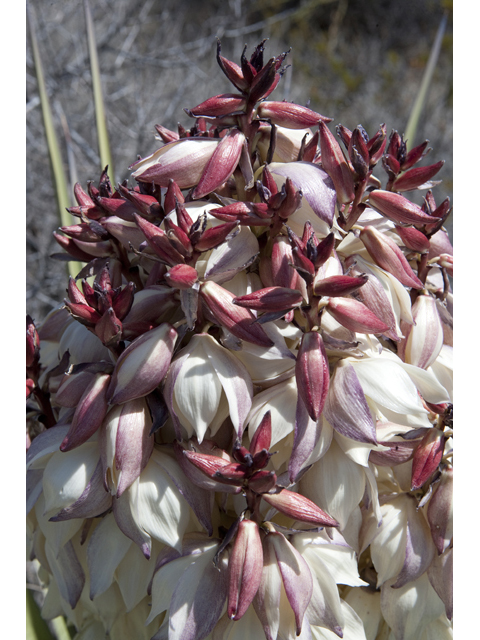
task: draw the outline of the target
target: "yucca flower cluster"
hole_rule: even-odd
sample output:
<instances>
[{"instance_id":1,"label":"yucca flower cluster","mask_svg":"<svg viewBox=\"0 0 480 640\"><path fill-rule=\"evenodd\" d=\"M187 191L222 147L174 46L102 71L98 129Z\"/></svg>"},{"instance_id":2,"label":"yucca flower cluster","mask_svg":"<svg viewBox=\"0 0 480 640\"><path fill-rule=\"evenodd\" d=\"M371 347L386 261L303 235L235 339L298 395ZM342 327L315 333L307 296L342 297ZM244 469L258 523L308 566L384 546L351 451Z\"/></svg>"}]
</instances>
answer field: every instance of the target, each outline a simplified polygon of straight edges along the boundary
<instances>
[{"instance_id":1,"label":"yucca flower cluster","mask_svg":"<svg viewBox=\"0 0 480 640\"><path fill-rule=\"evenodd\" d=\"M298 104L269 100L284 71L285 53L265 62L263 41L248 59L244 49L240 66L222 56L219 43L216 60L235 89L184 111L195 120L191 129L174 132L157 125L161 148L132 165L132 182L112 187L105 169L97 186L75 186L77 224L62 228L54 236L71 259L86 263L76 278L70 278L64 302L38 327L27 317L27 489L29 557L38 559L46 594L42 614L47 620L63 614L78 630L76 640L294 640L441 640L452 637L452 292L452 247L443 225L450 211L449 200L436 204L431 189L442 163L417 167L428 151L427 142L410 149L402 136L383 125L370 137L360 124L352 131L338 124L336 137L328 127L331 119ZM415 205L404 193L426 190L422 206Z\"/></svg>"}]
</instances>

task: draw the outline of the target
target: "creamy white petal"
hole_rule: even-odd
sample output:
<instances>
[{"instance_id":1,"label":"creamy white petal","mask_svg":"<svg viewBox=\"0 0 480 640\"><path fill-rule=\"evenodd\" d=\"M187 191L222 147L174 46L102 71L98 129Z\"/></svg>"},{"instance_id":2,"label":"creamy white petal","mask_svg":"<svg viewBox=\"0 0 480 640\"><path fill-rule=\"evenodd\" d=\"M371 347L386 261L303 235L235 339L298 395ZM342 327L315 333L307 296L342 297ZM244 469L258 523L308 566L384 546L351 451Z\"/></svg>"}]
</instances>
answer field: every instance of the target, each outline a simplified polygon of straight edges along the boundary
<instances>
[{"instance_id":1,"label":"creamy white petal","mask_svg":"<svg viewBox=\"0 0 480 640\"><path fill-rule=\"evenodd\" d=\"M132 505L132 511L138 526L156 539L163 543L180 550L183 536L190 520L190 508L169 477L155 461L156 450L154 450L151 458L138 480L138 491L135 504Z\"/></svg>"},{"instance_id":2,"label":"creamy white petal","mask_svg":"<svg viewBox=\"0 0 480 640\"><path fill-rule=\"evenodd\" d=\"M333 439L329 450L309 471L300 481L301 492L340 523L340 530L345 526L353 510L359 503L363 496L365 485L365 475L363 469L346 456Z\"/></svg>"},{"instance_id":3,"label":"creamy white petal","mask_svg":"<svg viewBox=\"0 0 480 640\"><path fill-rule=\"evenodd\" d=\"M84 524L84 519L73 519L61 522L51 522L47 519L54 514L45 515L45 503L43 494L39 496L34 508L36 517L40 528L54 554L58 555L63 546L67 543Z\"/></svg>"},{"instance_id":4,"label":"creamy white petal","mask_svg":"<svg viewBox=\"0 0 480 640\"><path fill-rule=\"evenodd\" d=\"M88 442L68 452L57 451L50 459L45 468L43 478L43 490L45 498L45 511L50 514L54 510L60 510L72 504L81 496L94 472L99 459L99 450L97 442Z\"/></svg>"},{"instance_id":5,"label":"creamy white petal","mask_svg":"<svg viewBox=\"0 0 480 640\"><path fill-rule=\"evenodd\" d=\"M345 621L345 624L343 628L343 638L346 640L367 640L366 637L362 621L356 612L345 601L341 601L341 604ZM313 640L338 640L338 636L330 630L316 626L312 626L311 628Z\"/></svg>"},{"instance_id":6,"label":"creamy white petal","mask_svg":"<svg viewBox=\"0 0 480 640\"><path fill-rule=\"evenodd\" d=\"M417 580L397 589L390 588L395 580L389 580L382 586L381 595L381 602L382 614L398 640L418 640L428 625L444 613L444 605L430 584L428 578L425 573Z\"/></svg>"},{"instance_id":7,"label":"creamy white petal","mask_svg":"<svg viewBox=\"0 0 480 640\"><path fill-rule=\"evenodd\" d=\"M116 523L113 513L110 513L101 520L94 531L89 541L87 551L88 565L90 577L90 596L92 599L104 592L109 588L113 581L114 572L130 546L134 547L131 541L121 532Z\"/></svg>"},{"instance_id":8,"label":"creamy white petal","mask_svg":"<svg viewBox=\"0 0 480 640\"><path fill-rule=\"evenodd\" d=\"M254 397L251 410L247 420L249 425L248 434L251 440L266 411L271 411L272 425L272 436L271 445L272 447L283 438L294 430L297 398L297 390L295 376L289 380L278 384L266 390L259 393Z\"/></svg>"},{"instance_id":9,"label":"creamy white petal","mask_svg":"<svg viewBox=\"0 0 480 640\"><path fill-rule=\"evenodd\" d=\"M215 416L221 397L222 387L213 367L204 351L202 344L197 342L189 357L185 360L176 380L174 390L175 402L182 414L187 420L190 427L194 429L201 442L209 425Z\"/></svg>"},{"instance_id":10,"label":"creamy white petal","mask_svg":"<svg viewBox=\"0 0 480 640\"><path fill-rule=\"evenodd\" d=\"M402 366L387 357L367 358L361 361L349 359L355 370L365 394L381 406L401 414L411 413L418 414L426 413L418 396L416 387Z\"/></svg>"},{"instance_id":11,"label":"creamy white petal","mask_svg":"<svg viewBox=\"0 0 480 640\"><path fill-rule=\"evenodd\" d=\"M345 601L353 608L362 621L364 628L366 640L376 640L377 634L383 620L380 604L380 593L371 591L370 589L356 588L352 588L344 597Z\"/></svg>"},{"instance_id":12,"label":"creamy white petal","mask_svg":"<svg viewBox=\"0 0 480 640\"><path fill-rule=\"evenodd\" d=\"M154 540L153 545L152 558L147 560L137 545L131 543L123 558L118 565L115 571L115 577L122 595L126 607L126 611L129 612L144 598L155 567L153 559L163 545Z\"/></svg>"},{"instance_id":13,"label":"creamy white petal","mask_svg":"<svg viewBox=\"0 0 480 640\"><path fill-rule=\"evenodd\" d=\"M398 575L402 568L404 563L407 538L406 530L407 524L407 503L408 497L404 495L400 496L381 506L382 519L382 523L378 529L378 533L371 543L370 547L372 560L378 574L377 583L377 587L381 585L386 581Z\"/></svg>"}]
</instances>

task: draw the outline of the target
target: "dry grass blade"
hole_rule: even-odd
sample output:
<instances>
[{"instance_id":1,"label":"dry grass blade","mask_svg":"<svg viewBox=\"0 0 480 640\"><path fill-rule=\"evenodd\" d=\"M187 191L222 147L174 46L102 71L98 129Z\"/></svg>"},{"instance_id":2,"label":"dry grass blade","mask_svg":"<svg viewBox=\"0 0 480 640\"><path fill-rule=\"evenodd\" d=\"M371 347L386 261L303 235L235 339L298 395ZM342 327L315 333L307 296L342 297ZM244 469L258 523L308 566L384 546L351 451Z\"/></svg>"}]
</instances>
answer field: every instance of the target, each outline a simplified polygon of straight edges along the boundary
<instances>
[{"instance_id":1,"label":"dry grass blade","mask_svg":"<svg viewBox=\"0 0 480 640\"><path fill-rule=\"evenodd\" d=\"M404 138L409 142L409 149L413 148L419 121L426 102L428 91L431 84L436 65L438 60L443 38L447 24L447 14L445 13L442 19L437 32L435 40L433 44L425 71L422 80L421 86L411 112L407 125Z\"/></svg>"},{"instance_id":2,"label":"dry grass blade","mask_svg":"<svg viewBox=\"0 0 480 640\"><path fill-rule=\"evenodd\" d=\"M53 177L55 185L55 191L60 221L62 226L68 226L72 224L72 217L66 210L72 204L59 145L55 129L43 71L43 67L37 41L35 27L29 6L27 4L27 17L37 80L43 119L49 155ZM68 265L69 274L74 276L81 268L81 264L70 261Z\"/></svg>"},{"instance_id":3,"label":"dry grass blade","mask_svg":"<svg viewBox=\"0 0 480 640\"><path fill-rule=\"evenodd\" d=\"M114 183L114 171L108 135L104 103L101 82L100 70L97 51L93 21L88 0L84 0L85 15L92 81L99 150L102 168L108 165L109 168L108 172L111 182Z\"/></svg>"}]
</instances>

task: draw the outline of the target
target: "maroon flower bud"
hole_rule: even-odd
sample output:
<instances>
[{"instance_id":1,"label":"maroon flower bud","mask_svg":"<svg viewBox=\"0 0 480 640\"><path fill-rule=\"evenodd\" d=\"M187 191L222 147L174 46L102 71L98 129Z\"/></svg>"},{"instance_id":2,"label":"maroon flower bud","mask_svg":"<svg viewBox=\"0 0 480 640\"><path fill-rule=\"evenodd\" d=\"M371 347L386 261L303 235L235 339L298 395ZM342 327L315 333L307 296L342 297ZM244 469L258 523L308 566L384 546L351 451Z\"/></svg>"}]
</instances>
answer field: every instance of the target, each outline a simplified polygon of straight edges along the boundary
<instances>
[{"instance_id":1,"label":"maroon flower bud","mask_svg":"<svg viewBox=\"0 0 480 640\"><path fill-rule=\"evenodd\" d=\"M74 318L78 320L84 324L90 325L94 325L101 319L101 315L94 309L88 305L83 304L79 303L72 303L68 300L64 298L64 303Z\"/></svg>"},{"instance_id":2,"label":"maroon flower bud","mask_svg":"<svg viewBox=\"0 0 480 640\"><path fill-rule=\"evenodd\" d=\"M241 225L256 226L266 226L271 224L271 212L267 203L236 202L217 209L210 210L209 213L215 217L226 222L233 222L238 221Z\"/></svg>"},{"instance_id":3,"label":"maroon flower bud","mask_svg":"<svg viewBox=\"0 0 480 640\"><path fill-rule=\"evenodd\" d=\"M239 338L260 346L273 346L273 343L259 324L253 324L256 318L251 311L233 304L234 295L227 290L212 281L208 281L201 286L200 290L200 294L208 310L218 323L226 328L234 335Z\"/></svg>"},{"instance_id":4,"label":"maroon flower bud","mask_svg":"<svg viewBox=\"0 0 480 640\"><path fill-rule=\"evenodd\" d=\"M337 141L324 122L320 122L320 136L321 158L322 166L332 179L336 190L338 200L342 205L353 201L355 195L354 190L354 182L352 172L348 165Z\"/></svg>"},{"instance_id":5,"label":"maroon flower bud","mask_svg":"<svg viewBox=\"0 0 480 640\"><path fill-rule=\"evenodd\" d=\"M122 337L122 324L116 315L112 307L109 307L103 314L101 318L95 326L95 333L104 344L108 346L118 343Z\"/></svg>"},{"instance_id":6,"label":"maroon flower bud","mask_svg":"<svg viewBox=\"0 0 480 640\"><path fill-rule=\"evenodd\" d=\"M438 467L443 455L445 441L445 437L442 432L435 428L430 428L425 434L421 442L418 446L413 456L412 471L411 490L414 491L422 487L425 482L427 482Z\"/></svg>"},{"instance_id":7,"label":"maroon flower bud","mask_svg":"<svg viewBox=\"0 0 480 640\"><path fill-rule=\"evenodd\" d=\"M239 525L234 545L229 560L229 580L227 614L232 620L238 620L242 617L253 600L261 582L263 562L263 552L258 525L250 520L242 520Z\"/></svg>"},{"instance_id":8,"label":"maroon flower bud","mask_svg":"<svg viewBox=\"0 0 480 640\"><path fill-rule=\"evenodd\" d=\"M120 184L118 187L118 191L123 197L131 202L137 212L144 216L151 217L158 217L161 213L161 207L157 199L153 196L147 194L143 194L134 189L129 189ZM133 222L133 215L131 219Z\"/></svg>"},{"instance_id":9,"label":"maroon flower bud","mask_svg":"<svg viewBox=\"0 0 480 640\"><path fill-rule=\"evenodd\" d=\"M371 137L367 143L367 148L369 152L370 158L370 168L373 168L384 154L385 149L387 141L386 134L386 128L385 124L381 124L379 129L375 135Z\"/></svg>"},{"instance_id":10,"label":"maroon flower bud","mask_svg":"<svg viewBox=\"0 0 480 640\"><path fill-rule=\"evenodd\" d=\"M232 221L222 225L218 225L205 230L200 237L200 239L194 245L196 251L208 251L213 249L234 236L239 225L238 221Z\"/></svg>"},{"instance_id":11,"label":"maroon flower bud","mask_svg":"<svg viewBox=\"0 0 480 640\"><path fill-rule=\"evenodd\" d=\"M420 231L414 227L404 227L396 226L395 228L397 233L400 237L406 247L411 250L422 254L424 253L428 253L430 247L430 243L427 237Z\"/></svg>"},{"instance_id":12,"label":"maroon flower bud","mask_svg":"<svg viewBox=\"0 0 480 640\"><path fill-rule=\"evenodd\" d=\"M121 354L116 364L108 391L108 397L110 404L120 404L146 395L155 389L164 377L169 367L177 334L176 330L167 323L163 323L159 326L136 338Z\"/></svg>"},{"instance_id":13,"label":"maroon flower bud","mask_svg":"<svg viewBox=\"0 0 480 640\"><path fill-rule=\"evenodd\" d=\"M429 181L440 170L444 163L444 161L440 161L433 165L430 165L426 167L419 167L410 169L395 179L391 188L395 191L407 191L417 189Z\"/></svg>"},{"instance_id":14,"label":"maroon flower bud","mask_svg":"<svg viewBox=\"0 0 480 640\"><path fill-rule=\"evenodd\" d=\"M172 131L161 125L155 125L155 129L164 143L168 143L176 141L179 139L179 133Z\"/></svg>"},{"instance_id":15,"label":"maroon flower bud","mask_svg":"<svg viewBox=\"0 0 480 640\"><path fill-rule=\"evenodd\" d=\"M164 231L136 214L135 215L135 221L144 234L149 245L162 260L166 263L173 266L173 265L184 262L184 257L177 249L173 247Z\"/></svg>"},{"instance_id":16,"label":"maroon flower bud","mask_svg":"<svg viewBox=\"0 0 480 640\"><path fill-rule=\"evenodd\" d=\"M272 493L262 494L262 498L269 504L282 513L295 520L312 524L317 526L336 527L340 525L337 521L304 496L289 490L284 489L278 493L270 494Z\"/></svg>"},{"instance_id":17,"label":"maroon flower bud","mask_svg":"<svg viewBox=\"0 0 480 640\"><path fill-rule=\"evenodd\" d=\"M303 301L303 296L298 291L282 287L278 287L274 286L265 288L246 295L234 298L233 303L238 306L267 312L270 311L279 311L300 306Z\"/></svg>"},{"instance_id":18,"label":"maroon flower bud","mask_svg":"<svg viewBox=\"0 0 480 640\"><path fill-rule=\"evenodd\" d=\"M270 411L267 411L259 424L251 441L250 447L250 451L254 457L263 450L268 451L271 443L271 415Z\"/></svg>"},{"instance_id":19,"label":"maroon flower bud","mask_svg":"<svg viewBox=\"0 0 480 640\"><path fill-rule=\"evenodd\" d=\"M242 70L239 65L221 56L221 46L220 41L217 41L217 61L221 69L236 88L242 92L248 91L249 84L244 78Z\"/></svg>"},{"instance_id":20,"label":"maroon flower bud","mask_svg":"<svg viewBox=\"0 0 480 640\"><path fill-rule=\"evenodd\" d=\"M369 204L383 215L398 224L422 224L430 222L437 222L439 218L435 218L423 212L422 209L399 194L387 191L377 189L369 194Z\"/></svg>"},{"instance_id":21,"label":"maroon flower bud","mask_svg":"<svg viewBox=\"0 0 480 640\"><path fill-rule=\"evenodd\" d=\"M216 479L216 473L230 463L226 460L217 456L213 455L199 453L187 450L183 450L183 455L198 469L211 479Z\"/></svg>"},{"instance_id":22,"label":"maroon flower bud","mask_svg":"<svg viewBox=\"0 0 480 640\"><path fill-rule=\"evenodd\" d=\"M210 98L198 105L192 109L183 109L190 117L197 117L214 118L236 113L244 111L246 104L246 100L242 95L236 94L221 94Z\"/></svg>"},{"instance_id":23,"label":"maroon flower bud","mask_svg":"<svg viewBox=\"0 0 480 640\"><path fill-rule=\"evenodd\" d=\"M307 108L297 104L283 101L283 102L264 101L257 107L257 115L262 118L269 118L273 124L284 127L294 129L303 129L317 125L320 121L329 122L333 119L324 116Z\"/></svg>"},{"instance_id":24,"label":"maroon flower bud","mask_svg":"<svg viewBox=\"0 0 480 640\"><path fill-rule=\"evenodd\" d=\"M197 185L192 194L192 199L200 199L207 195L219 187L231 176L239 161L245 137L243 133L236 129L232 129L228 134L223 137L205 166L201 177Z\"/></svg>"},{"instance_id":25,"label":"maroon flower bud","mask_svg":"<svg viewBox=\"0 0 480 640\"><path fill-rule=\"evenodd\" d=\"M259 470L250 477L248 481L248 485L249 489L259 494L264 494L271 490L275 487L277 480L276 472L264 470ZM267 454L266 459L267 464L269 458Z\"/></svg>"},{"instance_id":26,"label":"maroon flower bud","mask_svg":"<svg viewBox=\"0 0 480 640\"><path fill-rule=\"evenodd\" d=\"M334 297L347 295L355 291L364 285L368 280L367 274L363 274L355 277L344 275L332 276L314 281L314 293L318 296L329 296Z\"/></svg>"},{"instance_id":27,"label":"maroon flower bud","mask_svg":"<svg viewBox=\"0 0 480 640\"><path fill-rule=\"evenodd\" d=\"M391 328L381 320L363 304L357 300L345 298L330 298L328 302L327 309L337 321L349 330L360 333L383 333Z\"/></svg>"},{"instance_id":28,"label":"maroon flower bud","mask_svg":"<svg viewBox=\"0 0 480 640\"><path fill-rule=\"evenodd\" d=\"M408 169L421 160L425 156L428 154L431 149L427 149L428 140L424 141L424 142L410 150L406 155L404 160L402 161L401 170L404 171Z\"/></svg>"},{"instance_id":29,"label":"maroon flower bud","mask_svg":"<svg viewBox=\"0 0 480 640\"><path fill-rule=\"evenodd\" d=\"M190 289L197 280L198 276L197 272L194 268L184 264L180 264L171 268L165 275L165 280L173 287L179 289Z\"/></svg>"},{"instance_id":30,"label":"maroon flower bud","mask_svg":"<svg viewBox=\"0 0 480 640\"><path fill-rule=\"evenodd\" d=\"M299 395L303 401L309 415L312 420L317 421L323 410L328 392L329 386L329 367L325 349L321 335L317 332L308 332L303 335L296 362L295 372Z\"/></svg>"},{"instance_id":31,"label":"maroon flower bud","mask_svg":"<svg viewBox=\"0 0 480 640\"><path fill-rule=\"evenodd\" d=\"M54 230L53 235L58 244L74 259L83 262L90 262L93 256L85 251L79 247L73 239L61 235Z\"/></svg>"},{"instance_id":32,"label":"maroon flower bud","mask_svg":"<svg viewBox=\"0 0 480 640\"><path fill-rule=\"evenodd\" d=\"M403 284L408 287L419 288L423 288L423 284L414 273L403 253L393 240L378 230L371 226L366 226L360 233L360 238L364 244L376 264L393 275Z\"/></svg>"}]
</instances>

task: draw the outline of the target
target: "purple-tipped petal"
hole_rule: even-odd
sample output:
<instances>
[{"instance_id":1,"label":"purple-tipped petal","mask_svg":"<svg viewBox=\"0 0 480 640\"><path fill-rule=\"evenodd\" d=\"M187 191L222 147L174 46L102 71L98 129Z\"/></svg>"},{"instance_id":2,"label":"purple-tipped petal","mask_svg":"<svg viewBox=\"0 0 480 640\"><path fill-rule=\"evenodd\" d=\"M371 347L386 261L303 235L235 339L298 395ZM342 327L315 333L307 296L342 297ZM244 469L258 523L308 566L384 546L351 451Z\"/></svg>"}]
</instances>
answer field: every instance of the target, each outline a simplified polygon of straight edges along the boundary
<instances>
[{"instance_id":1,"label":"purple-tipped petal","mask_svg":"<svg viewBox=\"0 0 480 640\"><path fill-rule=\"evenodd\" d=\"M341 360L338 365L332 378L324 410L324 415L334 429L344 436L360 442L376 444L376 432L375 425L362 388L353 366L345 360Z\"/></svg>"}]
</instances>

